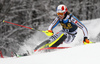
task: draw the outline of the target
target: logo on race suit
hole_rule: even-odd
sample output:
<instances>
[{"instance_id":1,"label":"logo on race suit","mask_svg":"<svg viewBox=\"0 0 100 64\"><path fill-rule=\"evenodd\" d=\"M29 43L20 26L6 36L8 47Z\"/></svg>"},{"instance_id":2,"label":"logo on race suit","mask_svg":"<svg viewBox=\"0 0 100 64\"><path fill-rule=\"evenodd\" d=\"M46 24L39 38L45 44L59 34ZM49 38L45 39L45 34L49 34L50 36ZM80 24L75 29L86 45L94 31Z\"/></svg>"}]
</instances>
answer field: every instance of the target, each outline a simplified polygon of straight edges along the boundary
<instances>
[{"instance_id":1,"label":"logo on race suit","mask_svg":"<svg viewBox=\"0 0 100 64\"><path fill-rule=\"evenodd\" d=\"M75 25L77 22L78 21L75 21Z\"/></svg>"},{"instance_id":2,"label":"logo on race suit","mask_svg":"<svg viewBox=\"0 0 100 64\"><path fill-rule=\"evenodd\" d=\"M78 21L74 19L71 20L76 24L78 23Z\"/></svg>"},{"instance_id":3,"label":"logo on race suit","mask_svg":"<svg viewBox=\"0 0 100 64\"><path fill-rule=\"evenodd\" d=\"M73 19L71 20L81 28L83 28L83 27L77 20Z\"/></svg>"},{"instance_id":4,"label":"logo on race suit","mask_svg":"<svg viewBox=\"0 0 100 64\"><path fill-rule=\"evenodd\" d=\"M62 27L66 29L71 29L72 27L72 26L69 22L67 25L62 23L61 22Z\"/></svg>"},{"instance_id":5,"label":"logo on race suit","mask_svg":"<svg viewBox=\"0 0 100 64\"><path fill-rule=\"evenodd\" d=\"M50 39L55 40L58 38L58 34L56 34L52 36L51 35Z\"/></svg>"},{"instance_id":6,"label":"logo on race suit","mask_svg":"<svg viewBox=\"0 0 100 64\"><path fill-rule=\"evenodd\" d=\"M83 28L83 26L79 23L76 24L81 28Z\"/></svg>"},{"instance_id":7,"label":"logo on race suit","mask_svg":"<svg viewBox=\"0 0 100 64\"><path fill-rule=\"evenodd\" d=\"M75 21L75 19L72 19L72 21Z\"/></svg>"}]
</instances>

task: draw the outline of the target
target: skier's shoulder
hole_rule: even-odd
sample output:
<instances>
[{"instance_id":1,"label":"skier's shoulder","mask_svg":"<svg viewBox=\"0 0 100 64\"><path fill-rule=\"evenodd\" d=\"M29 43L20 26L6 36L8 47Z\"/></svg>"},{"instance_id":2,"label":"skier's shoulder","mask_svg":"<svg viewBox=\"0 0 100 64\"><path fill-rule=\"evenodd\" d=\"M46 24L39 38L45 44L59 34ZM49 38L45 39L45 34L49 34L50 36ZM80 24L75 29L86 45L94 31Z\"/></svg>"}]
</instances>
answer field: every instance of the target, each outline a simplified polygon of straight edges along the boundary
<instances>
[{"instance_id":1,"label":"skier's shoulder","mask_svg":"<svg viewBox=\"0 0 100 64\"><path fill-rule=\"evenodd\" d=\"M69 19L73 22L77 22L76 21L80 22L80 20L74 16L74 15L70 13L69 15Z\"/></svg>"},{"instance_id":2,"label":"skier's shoulder","mask_svg":"<svg viewBox=\"0 0 100 64\"><path fill-rule=\"evenodd\" d=\"M67 18L68 16L70 20L72 18L73 19L74 18L75 20L75 17L71 12L67 11Z\"/></svg>"}]
</instances>

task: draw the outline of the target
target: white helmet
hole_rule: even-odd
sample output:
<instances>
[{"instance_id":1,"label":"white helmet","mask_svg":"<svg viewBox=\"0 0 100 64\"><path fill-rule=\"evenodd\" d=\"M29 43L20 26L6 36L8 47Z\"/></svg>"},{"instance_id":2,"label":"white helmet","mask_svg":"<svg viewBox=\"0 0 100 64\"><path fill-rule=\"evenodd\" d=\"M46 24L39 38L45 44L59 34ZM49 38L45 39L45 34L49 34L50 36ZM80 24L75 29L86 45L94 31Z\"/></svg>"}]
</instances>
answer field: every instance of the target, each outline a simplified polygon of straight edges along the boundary
<instances>
[{"instance_id":1,"label":"white helmet","mask_svg":"<svg viewBox=\"0 0 100 64\"><path fill-rule=\"evenodd\" d=\"M56 13L64 13L64 15L67 11L68 10L66 6L62 4L58 6L56 11L58 12Z\"/></svg>"}]
</instances>

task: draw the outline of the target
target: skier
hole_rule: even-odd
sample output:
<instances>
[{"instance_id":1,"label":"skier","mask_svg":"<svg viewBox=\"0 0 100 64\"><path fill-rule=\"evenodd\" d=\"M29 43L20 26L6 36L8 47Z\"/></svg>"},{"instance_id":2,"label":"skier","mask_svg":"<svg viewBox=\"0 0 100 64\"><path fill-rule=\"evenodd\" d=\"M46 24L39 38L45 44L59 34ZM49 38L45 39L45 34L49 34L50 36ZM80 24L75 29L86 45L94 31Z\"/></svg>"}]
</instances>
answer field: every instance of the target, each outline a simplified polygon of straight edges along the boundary
<instances>
[{"instance_id":1,"label":"skier","mask_svg":"<svg viewBox=\"0 0 100 64\"><path fill-rule=\"evenodd\" d=\"M46 34L47 36L52 36L49 39L41 44L40 44L40 46L43 45L43 43L45 43L45 45L40 48L45 48L45 47L56 47L59 46L62 42L69 43L73 41L77 33L78 26L83 31L83 34L84 34L83 42L84 44L90 44L91 42L89 41L89 39L88 39L88 31L87 28L73 15L68 11L67 7L64 5L62 4L57 7L56 12L57 12L57 17L56 17L49 27L48 30L46 30L47 33ZM59 31L58 33L55 34L53 34L53 30L60 23L62 27L62 30ZM39 48L39 46L35 48L36 49ZM45 43L45 42L49 42L49 44L48 43ZM48 41L48 40L50 40Z\"/></svg>"}]
</instances>

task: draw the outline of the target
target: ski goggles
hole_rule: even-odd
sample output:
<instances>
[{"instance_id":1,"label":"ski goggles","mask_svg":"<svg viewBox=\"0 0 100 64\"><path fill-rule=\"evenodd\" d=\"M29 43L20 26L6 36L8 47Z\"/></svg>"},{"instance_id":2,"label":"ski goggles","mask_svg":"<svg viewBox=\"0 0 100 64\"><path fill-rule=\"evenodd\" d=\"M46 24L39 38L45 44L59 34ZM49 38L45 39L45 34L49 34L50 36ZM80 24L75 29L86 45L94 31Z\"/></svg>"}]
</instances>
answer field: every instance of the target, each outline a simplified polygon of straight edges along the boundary
<instances>
[{"instance_id":1,"label":"ski goggles","mask_svg":"<svg viewBox=\"0 0 100 64\"><path fill-rule=\"evenodd\" d=\"M58 16L63 16L65 14L63 13L57 13Z\"/></svg>"}]
</instances>

